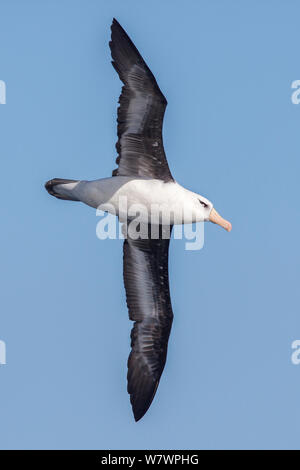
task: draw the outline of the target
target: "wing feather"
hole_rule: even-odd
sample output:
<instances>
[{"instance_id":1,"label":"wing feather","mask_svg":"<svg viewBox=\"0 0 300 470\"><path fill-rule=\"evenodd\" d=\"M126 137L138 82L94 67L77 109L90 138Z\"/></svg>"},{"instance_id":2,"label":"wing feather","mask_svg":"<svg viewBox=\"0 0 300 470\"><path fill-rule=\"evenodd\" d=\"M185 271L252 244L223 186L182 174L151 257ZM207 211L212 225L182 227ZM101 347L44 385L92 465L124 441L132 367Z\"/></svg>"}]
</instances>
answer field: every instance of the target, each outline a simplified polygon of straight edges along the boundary
<instances>
[{"instance_id":1,"label":"wing feather","mask_svg":"<svg viewBox=\"0 0 300 470\"><path fill-rule=\"evenodd\" d=\"M173 180L167 161L163 146L162 131L163 120L167 101L158 86L154 76L133 43L119 23L114 19L111 28L112 32L110 46L114 67L124 85L119 100L118 115L117 119L118 125L118 140L116 144L116 148L119 155L116 160L118 168L113 171L113 176L131 176L157 178L166 181Z\"/></svg>"},{"instance_id":2,"label":"wing feather","mask_svg":"<svg viewBox=\"0 0 300 470\"><path fill-rule=\"evenodd\" d=\"M128 361L128 391L136 421L142 418L150 406L156 392L166 361L168 341L172 325L173 317L169 288L168 269L168 262L169 238L163 239L161 234L159 239L142 239L134 240L129 238L124 241L124 281L126 292L126 296L130 319L135 322L131 332L131 351Z\"/></svg>"}]
</instances>

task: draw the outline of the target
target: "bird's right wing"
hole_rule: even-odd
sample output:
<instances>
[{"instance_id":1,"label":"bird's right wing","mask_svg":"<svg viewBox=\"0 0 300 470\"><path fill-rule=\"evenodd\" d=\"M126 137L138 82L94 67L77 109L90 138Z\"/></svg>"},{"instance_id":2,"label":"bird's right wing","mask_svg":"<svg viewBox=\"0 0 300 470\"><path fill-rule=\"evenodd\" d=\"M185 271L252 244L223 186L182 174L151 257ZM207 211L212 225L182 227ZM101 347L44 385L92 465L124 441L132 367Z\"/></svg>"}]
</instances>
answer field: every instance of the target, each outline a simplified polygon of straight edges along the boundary
<instances>
[{"instance_id":1,"label":"bird's right wing","mask_svg":"<svg viewBox=\"0 0 300 470\"><path fill-rule=\"evenodd\" d=\"M112 57L112 63L124 85L119 100L120 105L118 109L118 139L116 148L119 155L116 161L118 168L113 171L113 176L126 176L147 177L169 181L173 180L164 151L162 135L163 120L167 101L157 85L155 78L133 43L119 23L114 19L111 28L112 32L110 46Z\"/></svg>"},{"instance_id":2,"label":"bird's right wing","mask_svg":"<svg viewBox=\"0 0 300 470\"><path fill-rule=\"evenodd\" d=\"M124 243L124 279L129 316L131 320L135 321L131 334L131 345L132 349L128 361L128 390L134 415L136 421L143 417L150 406L156 392L163 369L166 361L168 341L172 324L173 316L169 290L168 263L169 238L164 239L161 232L159 239L142 239L134 240L128 237Z\"/></svg>"}]
</instances>

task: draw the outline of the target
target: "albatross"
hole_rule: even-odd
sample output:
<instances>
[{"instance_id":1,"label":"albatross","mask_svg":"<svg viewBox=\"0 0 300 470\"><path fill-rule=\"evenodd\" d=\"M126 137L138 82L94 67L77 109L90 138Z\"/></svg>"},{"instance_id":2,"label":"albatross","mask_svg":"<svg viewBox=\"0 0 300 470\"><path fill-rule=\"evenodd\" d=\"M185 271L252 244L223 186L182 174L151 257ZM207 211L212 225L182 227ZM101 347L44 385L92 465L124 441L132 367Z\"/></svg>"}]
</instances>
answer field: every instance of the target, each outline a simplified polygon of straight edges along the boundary
<instances>
[{"instance_id":1,"label":"albatross","mask_svg":"<svg viewBox=\"0 0 300 470\"><path fill-rule=\"evenodd\" d=\"M137 204L144 208L140 212L138 235L130 232L128 224L123 247L123 272L129 318L134 322L131 334L131 350L128 361L127 387L135 420L140 420L148 410L155 395L166 362L168 342L173 319L173 314L169 288L168 259L169 243L173 225L196 222L210 221L230 231L231 224L220 216L208 199L181 186L173 177L170 171L163 146L162 127L167 101L160 89L155 78L132 41L115 18L111 26L111 40L109 44L112 57L112 64L123 84L117 112L117 168L113 170L111 177L90 181L55 178L48 181L45 185L46 190L58 199L82 202L94 208L102 209L117 215L123 223L135 220L130 213L130 207ZM160 208L160 218L154 223L151 217L151 210L154 206ZM160 228L152 237L153 225ZM127 200L126 206L119 204L122 198ZM146 227L147 231L142 231L140 227Z\"/></svg>"}]
</instances>

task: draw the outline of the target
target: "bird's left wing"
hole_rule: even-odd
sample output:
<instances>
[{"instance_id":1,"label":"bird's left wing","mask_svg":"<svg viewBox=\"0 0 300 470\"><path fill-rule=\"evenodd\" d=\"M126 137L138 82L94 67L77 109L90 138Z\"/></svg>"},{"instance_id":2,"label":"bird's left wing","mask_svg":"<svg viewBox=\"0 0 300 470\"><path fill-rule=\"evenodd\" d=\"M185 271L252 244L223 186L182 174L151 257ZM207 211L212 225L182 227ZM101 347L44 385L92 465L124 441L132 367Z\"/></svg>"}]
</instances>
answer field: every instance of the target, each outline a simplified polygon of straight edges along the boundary
<instances>
[{"instance_id":1,"label":"bird's left wing","mask_svg":"<svg viewBox=\"0 0 300 470\"><path fill-rule=\"evenodd\" d=\"M135 322L131 333L131 345L132 349L128 361L128 390L134 415L136 421L143 417L150 406L156 392L163 369L166 361L168 341L172 324L173 316L169 290L168 263L169 238L164 239L161 232L158 239L142 239L134 240L128 237L124 243L124 280L126 292L126 296L130 319Z\"/></svg>"}]
</instances>

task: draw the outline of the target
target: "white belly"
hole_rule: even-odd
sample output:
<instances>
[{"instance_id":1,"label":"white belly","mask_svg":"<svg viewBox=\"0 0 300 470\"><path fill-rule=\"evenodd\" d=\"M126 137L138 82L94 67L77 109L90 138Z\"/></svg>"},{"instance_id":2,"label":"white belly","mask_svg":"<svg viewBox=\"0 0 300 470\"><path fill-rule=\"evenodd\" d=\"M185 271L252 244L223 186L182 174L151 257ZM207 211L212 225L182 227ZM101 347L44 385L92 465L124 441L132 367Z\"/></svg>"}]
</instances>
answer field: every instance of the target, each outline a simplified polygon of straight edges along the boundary
<instances>
[{"instance_id":1,"label":"white belly","mask_svg":"<svg viewBox=\"0 0 300 470\"><path fill-rule=\"evenodd\" d=\"M197 217L191 210L193 200L191 195L193 194L175 182L164 182L160 180L152 179L136 178L120 176L102 179L90 182L83 182L79 183L77 193L81 201L93 207L118 215L121 219L134 218L138 216L141 222L164 223L180 224L185 223L191 223L197 221Z\"/></svg>"}]
</instances>

